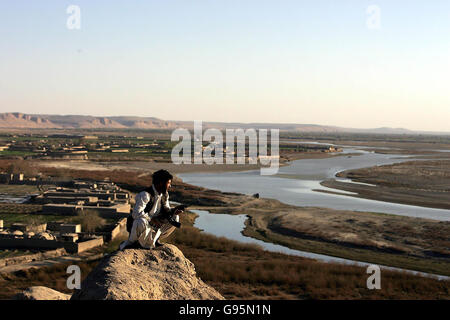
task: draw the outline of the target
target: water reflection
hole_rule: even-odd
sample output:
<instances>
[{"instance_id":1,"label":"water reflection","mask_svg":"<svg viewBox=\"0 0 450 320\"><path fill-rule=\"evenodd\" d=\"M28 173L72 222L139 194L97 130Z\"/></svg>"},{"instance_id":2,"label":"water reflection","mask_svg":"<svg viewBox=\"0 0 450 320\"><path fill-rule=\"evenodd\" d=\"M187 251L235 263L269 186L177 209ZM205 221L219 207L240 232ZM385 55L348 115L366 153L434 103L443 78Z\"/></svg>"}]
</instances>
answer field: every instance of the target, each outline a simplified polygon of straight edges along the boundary
<instances>
[{"instance_id":1,"label":"water reflection","mask_svg":"<svg viewBox=\"0 0 450 320\"><path fill-rule=\"evenodd\" d=\"M23 203L27 201L30 197L30 195L23 196L17 195L6 194L0 193L0 203Z\"/></svg>"}]
</instances>

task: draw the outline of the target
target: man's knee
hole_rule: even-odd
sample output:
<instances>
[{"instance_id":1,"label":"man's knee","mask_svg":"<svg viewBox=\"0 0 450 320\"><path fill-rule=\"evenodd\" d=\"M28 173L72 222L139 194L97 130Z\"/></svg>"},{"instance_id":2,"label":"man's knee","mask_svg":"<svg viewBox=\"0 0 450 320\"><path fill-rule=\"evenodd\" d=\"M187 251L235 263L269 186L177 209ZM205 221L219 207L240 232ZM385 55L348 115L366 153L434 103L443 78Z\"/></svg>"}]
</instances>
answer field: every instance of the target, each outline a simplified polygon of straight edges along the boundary
<instances>
[{"instance_id":1,"label":"man's knee","mask_svg":"<svg viewBox=\"0 0 450 320\"><path fill-rule=\"evenodd\" d=\"M148 227L148 226L144 220L142 219L136 219L133 224L132 231L131 229L130 237L136 240L142 236L146 231Z\"/></svg>"},{"instance_id":2,"label":"man's knee","mask_svg":"<svg viewBox=\"0 0 450 320\"><path fill-rule=\"evenodd\" d=\"M162 233L160 237L162 239L166 238L171 235L176 228L175 227L170 225L171 226L164 230L162 230Z\"/></svg>"}]
</instances>

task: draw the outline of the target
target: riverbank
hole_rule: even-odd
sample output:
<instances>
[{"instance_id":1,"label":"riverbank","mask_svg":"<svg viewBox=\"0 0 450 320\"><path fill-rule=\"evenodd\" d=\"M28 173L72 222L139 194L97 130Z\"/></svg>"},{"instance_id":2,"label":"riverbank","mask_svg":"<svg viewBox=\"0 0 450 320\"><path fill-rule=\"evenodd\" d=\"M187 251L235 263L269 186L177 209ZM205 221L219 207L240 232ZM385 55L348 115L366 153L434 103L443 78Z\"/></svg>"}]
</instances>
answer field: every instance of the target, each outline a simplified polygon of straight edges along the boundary
<instances>
[{"instance_id":1,"label":"riverbank","mask_svg":"<svg viewBox=\"0 0 450 320\"><path fill-rule=\"evenodd\" d=\"M336 176L339 178L349 179L356 183L341 181L338 179L331 179L323 181L321 185L331 188L354 193L348 196L364 198L388 202L443 209L450 209L450 160L435 160L421 161L417 160L387 165L371 167L340 172Z\"/></svg>"},{"instance_id":2,"label":"riverbank","mask_svg":"<svg viewBox=\"0 0 450 320\"><path fill-rule=\"evenodd\" d=\"M346 139L342 134L338 139L329 137L311 136L305 135L302 140L320 141L320 143L327 144L331 144L341 146L345 145L363 148L368 148L387 151L392 150L401 150L415 154L424 152L425 153L431 151L446 150L450 151L450 134L446 136L436 136L422 137L415 135L407 137L399 135L396 135L389 137L382 135L369 135L365 137L360 137L357 139L348 137Z\"/></svg>"},{"instance_id":3,"label":"riverbank","mask_svg":"<svg viewBox=\"0 0 450 320\"><path fill-rule=\"evenodd\" d=\"M448 237L450 233L450 223L430 220L372 213L345 211L317 208L302 208L286 205L270 199L259 199L232 207L204 207L198 207L214 213L239 214L246 214L249 218L246 222L245 235L265 241L282 245L293 249L349 259L443 275L450 275L450 255Z\"/></svg>"}]
</instances>

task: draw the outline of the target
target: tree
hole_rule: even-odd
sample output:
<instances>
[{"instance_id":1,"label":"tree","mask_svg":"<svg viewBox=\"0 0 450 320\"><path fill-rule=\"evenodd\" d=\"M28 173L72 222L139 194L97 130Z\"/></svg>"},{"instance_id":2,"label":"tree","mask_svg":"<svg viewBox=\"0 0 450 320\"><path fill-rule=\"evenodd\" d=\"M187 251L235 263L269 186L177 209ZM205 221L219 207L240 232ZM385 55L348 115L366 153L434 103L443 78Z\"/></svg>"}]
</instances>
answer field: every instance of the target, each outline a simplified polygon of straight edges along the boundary
<instances>
[{"instance_id":1,"label":"tree","mask_svg":"<svg viewBox=\"0 0 450 320\"><path fill-rule=\"evenodd\" d=\"M98 213L91 210L84 210L82 209L78 214L82 226L82 230L91 233L95 232L98 228L106 224L106 221L98 215Z\"/></svg>"}]
</instances>

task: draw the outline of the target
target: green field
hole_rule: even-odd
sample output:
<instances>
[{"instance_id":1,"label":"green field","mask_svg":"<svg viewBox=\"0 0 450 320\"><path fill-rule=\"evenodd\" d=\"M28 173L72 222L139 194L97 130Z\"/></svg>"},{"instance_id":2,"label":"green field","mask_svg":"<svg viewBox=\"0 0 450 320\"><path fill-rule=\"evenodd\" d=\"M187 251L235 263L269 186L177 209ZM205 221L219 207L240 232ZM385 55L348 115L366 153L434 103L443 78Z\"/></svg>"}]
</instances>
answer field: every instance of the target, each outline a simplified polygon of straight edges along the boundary
<instances>
[{"instance_id":1,"label":"green field","mask_svg":"<svg viewBox=\"0 0 450 320\"><path fill-rule=\"evenodd\" d=\"M38 224L40 224L55 221L63 221L68 223L73 222L79 222L79 216L71 216L51 215L29 214L20 214L4 213L0 213L0 220L4 220L4 227L6 228L10 226L14 223Z\"/></svg>"},{"instance_id":2,"label":"green field","mask_svg":"<svg viewBox=\"0 0 450 320\"><path fill-rule=\"evenodd\" d=\"M37 186L33 185L22 185L4 184L0 184L0 194L21 195L26 195L39 193Z\"/></svg>"}]
</instances>

